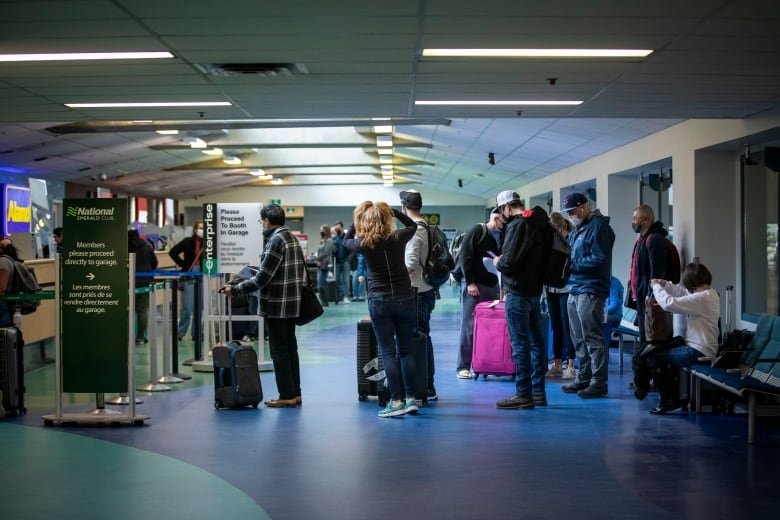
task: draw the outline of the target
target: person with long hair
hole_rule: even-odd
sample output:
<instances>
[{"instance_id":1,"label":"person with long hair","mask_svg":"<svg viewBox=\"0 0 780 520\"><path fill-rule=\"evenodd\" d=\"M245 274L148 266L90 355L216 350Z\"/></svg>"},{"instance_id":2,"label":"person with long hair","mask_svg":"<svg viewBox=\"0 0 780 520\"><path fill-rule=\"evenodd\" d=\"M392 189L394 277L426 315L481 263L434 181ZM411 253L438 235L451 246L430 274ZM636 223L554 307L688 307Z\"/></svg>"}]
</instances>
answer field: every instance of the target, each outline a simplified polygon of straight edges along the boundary
<instances>
[{"instance_id":1,"label":"person with long hair","mask_svg":"<svg viewBox=\"0 0 780 520\"><path fill-rule=\"evenodd\" d=\"M192 235L184 238L171 248L169 255L182 272L201 272L201 266L203 243L203 220L196 220L192 227ZM183 280L183 294L182 303L178 325L178 339L182 340L189 328L194 308L195 291L192 278ZM191 335L195 337L194 327Z\"/></svg>"},{"instance_id":2,"label":"person with long hair","mask_svg":"<svg viewBox=\"0 0 780 520\"><path fill-rule=\"evenodd\" d=\"M347 232L344 242L345 248L364 255L367 268L367 293L369 313L384 365L390 396L387 406L378 413L379 417L392 417L407 414L416 414L418 410L414 394L414 380L415 364L412 341L416 316L415 301L409 274L405 262L405 247L415 234L417 226L413 220L384 202L365 201L356 207L353 213L354 222ZM405 226L397 230L393 229L393 218L397 219Z\"/></svg>"},{"instance_id":3,"label":"person with long hair","mask_svg":"<svg viewBox=\"0 0 780 520\"><path fill-rule=\"evenodd\" d=\"M568 315L567 304L569 290L568 285L560 289L551 287L546 287L546 298L552 333L553 363L545 377L560 377L564 379L572 379L576 378L575 363L575 352L571 337ZM550 216L550 223L566 240L575 226L559 212L553 212ZM563 369L563 358L568 360L566 369Z\"/></svg>"}]
</instances>

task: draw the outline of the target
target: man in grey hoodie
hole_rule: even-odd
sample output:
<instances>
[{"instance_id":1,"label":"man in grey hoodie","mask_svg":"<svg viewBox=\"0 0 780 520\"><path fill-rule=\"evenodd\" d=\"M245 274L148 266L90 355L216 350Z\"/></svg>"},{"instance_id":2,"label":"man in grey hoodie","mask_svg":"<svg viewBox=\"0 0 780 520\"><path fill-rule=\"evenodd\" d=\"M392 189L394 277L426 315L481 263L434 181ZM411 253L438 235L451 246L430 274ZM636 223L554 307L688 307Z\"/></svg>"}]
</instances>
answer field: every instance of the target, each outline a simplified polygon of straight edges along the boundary
<instances>
[{"instance_id":1,"label":"man in grey hoodie","mask_svg":"<svg viewBox=\"0 0 780 520\"><path fill-rule=\"evenodd\" d=\"M572 250L571 274L569 281L570 290L567 305L571 334L579 365L576 379L572 383L561 386L565 393L576 393L583 398L606 397L608 392L608 348L604 332L604 301L609 298L612 256L615 234L609 224L609 217L603 216L599 210L592 210L586 196L577 192L567 195L563 200L562 209L567 212L576 229L568 236Z\"/></svg>"}]
</instances>

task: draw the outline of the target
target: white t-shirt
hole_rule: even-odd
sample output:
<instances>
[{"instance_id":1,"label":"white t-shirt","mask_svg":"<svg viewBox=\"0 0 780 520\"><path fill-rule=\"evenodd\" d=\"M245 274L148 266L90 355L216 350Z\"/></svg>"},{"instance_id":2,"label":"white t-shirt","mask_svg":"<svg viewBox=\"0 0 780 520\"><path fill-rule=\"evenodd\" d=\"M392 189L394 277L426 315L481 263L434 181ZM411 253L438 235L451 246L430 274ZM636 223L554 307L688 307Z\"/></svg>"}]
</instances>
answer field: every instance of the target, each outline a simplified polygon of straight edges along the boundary
<instances>
[{"instance_id":1,"label":"white t-shirt","mask_svg":"<svg viewBox=\"0 0 780 520\"><path fill-rule=\"evenodd\" d=\"M681 285L667 282L664 287L656 283L652 286L654 295L660 306L665 310L677 314L685 315L686 327L683 336L689 346L697 350L710 359L714 359L718 349L718 322L720 314L720 300L717 291L711 288L703 291L691 293Z\"/></svg>"}]
</instances>

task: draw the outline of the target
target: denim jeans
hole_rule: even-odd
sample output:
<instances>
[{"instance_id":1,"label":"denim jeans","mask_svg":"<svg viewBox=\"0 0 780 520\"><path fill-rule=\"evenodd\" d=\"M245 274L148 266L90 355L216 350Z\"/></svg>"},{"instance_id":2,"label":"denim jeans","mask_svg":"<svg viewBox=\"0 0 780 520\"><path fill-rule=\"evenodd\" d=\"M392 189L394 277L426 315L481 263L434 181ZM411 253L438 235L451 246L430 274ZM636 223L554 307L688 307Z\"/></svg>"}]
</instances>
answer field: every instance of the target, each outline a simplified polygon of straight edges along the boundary
<instances>
[{"instance_id":1,"label":"denim jeans","mask_svg":"<svg viewBox=\"0 0 780 520\"><path fill-rule=\"evenodd\" d=\"M334 276L337 283L339 301L345 297L348 297L348 291L351 268L349 260L341 262L335 261L334 264Z\"/></svg>"},{"instance_id":2,"label":"denim jeans","mask_svg":"<svg viewBox=\"0 0 780 520\"><path fill-rule=\"evenodd\" d=\"M180 316L178 326L178 336L185 336L189 328L194 309L195 291L195 279L189 276L184 279L179 281L180 285L184 284L183 290L180 294L181 297L182 295ZM192 272L200 272L200 267L193 267ZM195 332L193 329L192 335L194 338Z\"/></svg>"},{"instance_id":3,"label":"denim jeans","mask_svg":"<svg viewBox=\"0 0 780 520\"><path fill-rule=\"evenodd\" d=\"M352 278L352 298L366 298L366 283L365 278L362 284L359 280L359 274L355 271Z\"/></svg>"},{"instance_id":4,"label":"denim jeans","mask_svg":"<svg viewBox=\"0 0 780 520\"><path fill-rule=\"evenodd\" d=\"M464 283L462 294L462 307L460 337L459 349L457 365L457 370L467 370L471 368L471 364L473 351L473 333L474 313L476 305L481 302L490 301L495 300L499 298L499 290L498 285L490 286L478 285L479 292L479 296L470 296L467 287Z\"/></svg>"},{"instance_id":5,"label":"denim jeans","mask_svg":"<svg viewBox=\"0 0 780 520\"><path fill-rule=\"evenodd\" d=\"M327 288L328 268L324 269L318 269L317 274L317 283L320 300L323 305L328 305L328 295Z\"/></svg>"},{"instance_id":6,"label":"denim jeans","mask_svg":"<svg viewBox=\"0 0 780 520\"><path fill-rule=\"evenodd\" d=\"M533 394L538 395L545 394L546 351L541 326L540 296L526 297L509 293L506 298L505 309L507 323L512 349L512 356L515 363L517 373L516 380L516 392L518 396L529 397Z\"/></svg>"},{"instance_id":7,"label":"denim jeans","mask_svg":"<svg viewBox=\"0 0 780 520\"><path fill-rule=\"evenodd\" d=\"M267 318L267 322L270 354L273 362L275 378L280 399L292 399L301 394L300 368L296 332L295 318ZM260 344L262 349L262 341Z\"/></svg>"},{"instance_id":8,"label":"denim jeans","mask_svg":"<svg viewBox=\"0 0 780 520\"><path fill-rule=\"evenodd\" d=\"M401 400L405 398L402 388L409 389L409 398L414 398L414 378L415 364L412 340L416 315L413 296L411 295L398 297L380 296L369 298L368 302L369 312L383 362L391 399L396 400Z\"/></svg>"},{"instance_id":9,"label":"denim jeans","mask_svg":"<svg viewBox=\"0 0 780 520\"><path fill-rule=\"evenodd\" d=\"M603 299L593 294L584 293L576 295L570 294L568 298L567 305L571 336L577 357L578 367L577 382L584 382L596 387L603 387L608 381L608 350L605 343L604 326L604 304Z\"/></svg>"},{"instance_id":10,"label":"denim jeans","mask_svg":"<svg viewBox=\"0 0 780 520\"><path fill-rule=\"evenodd\" d=\"M434 379L435 369L434 354L430 332L430 320L433 309L434 311L436 300L435 296L436 292L434 289L417 294L417 330L427 336L427 388L430 389L434 387Z\"/></svg>"},{"instance_id":11,"label":"denim jeans","mask_svg":"<svg viewBox=\"0 0 780 520\"><path fill-rule=\"evenodd\" d=\"M575 353L573 344L571 338L569 321L567 307L568 293L563 293L547 292L548 310L552 327L552 341L553 359L565 359L570 360L575 359Z\"/></svg>"}]
</instances>

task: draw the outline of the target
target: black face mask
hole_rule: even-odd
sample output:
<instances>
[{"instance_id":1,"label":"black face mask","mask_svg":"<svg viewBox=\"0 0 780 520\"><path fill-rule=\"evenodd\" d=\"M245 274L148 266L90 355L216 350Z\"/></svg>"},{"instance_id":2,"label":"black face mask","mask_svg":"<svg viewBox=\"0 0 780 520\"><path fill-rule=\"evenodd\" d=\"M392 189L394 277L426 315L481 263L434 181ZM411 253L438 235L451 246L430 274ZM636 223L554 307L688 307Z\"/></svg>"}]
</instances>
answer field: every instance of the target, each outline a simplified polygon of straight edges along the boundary
<instances>
[{"instance_id":1,"label":"black face mask","mask_svg":"<svg viewBox=\"0 0 780 520\"><path fill-rule=\"evenodd\" d=\"M264 238L268 238L273 232L273 229L263 229L262 232Z\"/></svg>"},{"instance_id":2,"label":"black face mask","mask_svg":"<svg viewBox=\"0 0 780 520\"><path fill-rule=\"evenodd\" d=\"M321 232L321 236L322 238L326 238L327 236L327 234L323 232Z\"/></svg>"},{"instance_id":3,"label":"black face mask","mask_svg":"<svg viewBox=\"0 0 780 520\"><path fill-rule=\"evenodd\" d=\"M640 233L641 231L641 224L637 223L632 223L631 226L634 233Z\"/></svg>"}]
</instances>

